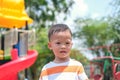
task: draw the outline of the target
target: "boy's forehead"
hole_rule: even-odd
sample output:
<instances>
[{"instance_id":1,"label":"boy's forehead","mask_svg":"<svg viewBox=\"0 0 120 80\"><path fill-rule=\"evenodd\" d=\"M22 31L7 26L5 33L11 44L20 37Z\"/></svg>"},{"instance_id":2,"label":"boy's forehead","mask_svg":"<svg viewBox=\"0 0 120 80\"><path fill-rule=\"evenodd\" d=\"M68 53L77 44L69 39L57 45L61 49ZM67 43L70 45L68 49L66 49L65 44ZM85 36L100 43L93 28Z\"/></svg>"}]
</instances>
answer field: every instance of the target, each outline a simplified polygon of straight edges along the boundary
<instances>
[{"instance_id":1,"label":"boy's forehead","mask_svg":"<svg viewBox=\"0 0 120 80\"><path fill-rule=\"evenodd\" d=\"M55 32L55 33L51 35L51 40L52 38L63 39L61 38L67 39L71 39L72 37L69 31L65 31L61 32Z\"/></svg>"}]
</instances>

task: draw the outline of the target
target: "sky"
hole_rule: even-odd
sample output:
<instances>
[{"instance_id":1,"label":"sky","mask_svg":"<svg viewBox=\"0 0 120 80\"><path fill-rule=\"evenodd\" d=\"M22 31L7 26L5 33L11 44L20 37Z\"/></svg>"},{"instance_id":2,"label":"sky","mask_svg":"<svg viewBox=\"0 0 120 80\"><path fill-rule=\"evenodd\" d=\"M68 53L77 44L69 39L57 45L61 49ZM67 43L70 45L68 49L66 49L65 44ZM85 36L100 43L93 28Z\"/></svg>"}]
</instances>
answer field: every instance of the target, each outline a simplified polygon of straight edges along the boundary
<instances>
[{"instance_id":1,"label":"sky","mask_svg":"<svg viewBox=\"0 0 120 80\"><path fill-rule=\"evenodd\" d=\"M74 0L75 2L75 3L72 8L71 10L71 14L67 21L66 22L67 25L70 26L71 30L73 30L73 27L75 23L73 23L73 20L79 17L86 17L86 16L90 17L94 19L99 18L101 18L105 16L109 15L111 10L109 4L110 6L110 0ZM91 55L90 52L79 45L78 45L80 50L84 50L81 52L85 53L85 56L90 59L94 58L96 56ZM82 40L81 42L76 40L74 40L73 44L74 42L73 47L74 47L78 44L82 44ZM89 57L88 55L89 53Z\"/></svg>"},{"instance_id":2,"label":"sky","mask_svg":"<svg viewBox=\"0 0 120 80\"><path fill-rule=\"evenodd\" d=\"M62 16L65 16L62 14L63 15L59 15L58 20L59 22L63 22L67 24L67 25L71 27L72 30L74 28L71 26L75 26L72 24L76 24L72 21L79 17L87 17L95 19L98 18L98 19L108 15L110 14L112 9L111 8L109 5L110 5L110 1L112 0L74 0L75 2L75 3L72 7L70 13L71 11L70 15L69 15L67 20L65 21L63 21Z\"/></svg>"},{"instance_id":3,"label":"sky","mask_svg":"<svg viewBox=\"0 0 120 80\"><path fill-rule=\"evenodd\" d=\"M110 3L111 0L74 0L75 2L75 3L72 8L71 15L72 18L75 18L81 16L79 17L90 16L91 18L95 18L105 16L109 14L110 12L110 8L109 10L110 6L109 7Z\"/></svg>"},{"instance_id":4,"label":"sky","mask_svg":"<svg viewBox=\"0 0 120 80\"><path fill-rule=\"evenodd\" d=\"M70 10L70 15L68 15L69 19L68 17L68 21L67 19L66 22L63 21L63 16L67 16L66 15L62 14L59 14L57 18L58 20L58 22L63 22L67 24L71 26L72 23L73 25L73 20L79 17L87 17L95 19L96 18L101 18L101 17L109 15L111 12L109 11L113 10L109 8L112 8L108 5L110 5L110 1L112 0L74 0L75 3Z\"/></svg>"}]
</instances>

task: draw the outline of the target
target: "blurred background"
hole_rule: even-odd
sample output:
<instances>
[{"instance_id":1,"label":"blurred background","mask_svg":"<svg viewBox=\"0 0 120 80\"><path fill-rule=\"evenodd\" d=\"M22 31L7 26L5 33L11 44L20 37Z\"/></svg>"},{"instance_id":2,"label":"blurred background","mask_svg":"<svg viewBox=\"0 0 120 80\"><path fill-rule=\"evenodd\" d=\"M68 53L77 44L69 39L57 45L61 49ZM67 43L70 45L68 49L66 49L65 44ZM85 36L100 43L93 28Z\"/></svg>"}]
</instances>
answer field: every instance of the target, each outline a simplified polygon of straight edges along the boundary
<instances>
[{"instance_id":1,"label":"blurred background","mask_svg":"<svg viewBox=\"0 0 120 80\"><path fill-rule=\"evenodd\" d=\"M120 0L25 0L25 9L27 13L34 21L33 23L29 25L30 30L31 29L35 29L36 33L36 44L30 48L37 50L39 54L36 61L28 70L29 78L30 76L29 80L38 80L39 78L41 69L45 64L54 59L54 56L50 50L48 49L47 44L48 40L47 36L47 32L49 28L52 24L59 23L64 23L68 25L71 29L73 33L73 43L74 41L73 47L71 51L71 57L76 59L82 63L85 67L85 71L86 71L88 76L90 76L89 71L89 65L90 65L89 61L94 58L100 56L104 56L107 51L108 53L108 49L102 47L104 47L109 46L113 44L119 44L120 42L120 16ZM116 48L119 48L119 46L110 47L113 49L111 51L113 56L120 57L120 55L119 53L115 53ZM23 77L24 71L21 71L20 77ZM99 49L98 47L99 45Z\"/></svg>"}]
</instances>

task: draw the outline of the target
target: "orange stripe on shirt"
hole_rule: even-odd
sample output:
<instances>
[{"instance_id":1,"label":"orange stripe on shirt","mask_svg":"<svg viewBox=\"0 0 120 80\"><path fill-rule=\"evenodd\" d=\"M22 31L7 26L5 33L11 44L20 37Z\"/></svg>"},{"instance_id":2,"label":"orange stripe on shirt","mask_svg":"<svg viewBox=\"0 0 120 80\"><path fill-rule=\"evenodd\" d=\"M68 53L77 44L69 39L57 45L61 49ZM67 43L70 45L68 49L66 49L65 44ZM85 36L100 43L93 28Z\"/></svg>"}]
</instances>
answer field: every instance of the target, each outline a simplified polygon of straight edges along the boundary
<instances>
[{"instance_id":1,"label":"orange stripe on shirt","mask_svg":"<svg viewBox=\"0 0 120 80\"><path fill-rule=\"evenodd\" d=\"M49 68L45 70L42 71L41 76L47 76L53 74L64 72L77 72L77 74L82 74L80 73L84 72L84 70L82 66L57 66L55 67Z\"/></svg>"}]
</instances>

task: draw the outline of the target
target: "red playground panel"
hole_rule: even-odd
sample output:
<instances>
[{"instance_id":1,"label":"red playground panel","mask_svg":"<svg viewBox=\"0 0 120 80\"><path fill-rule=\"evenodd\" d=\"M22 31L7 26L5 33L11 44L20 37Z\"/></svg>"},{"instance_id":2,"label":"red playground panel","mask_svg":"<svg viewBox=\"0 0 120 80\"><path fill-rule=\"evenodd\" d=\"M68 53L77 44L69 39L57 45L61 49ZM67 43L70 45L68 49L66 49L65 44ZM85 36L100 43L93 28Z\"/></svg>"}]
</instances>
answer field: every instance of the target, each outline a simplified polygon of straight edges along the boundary
<instances>
[{"instance_id":1,"label":"red playground panel","mask_svg":"<svg viewBox=\"0 0 120 80\"><path fill-rule=\"evenodd\" d=\"M28 50L28 51L27 55L23 57L18 57L18 55L17 57L18 53L17 49L13 49L11 52L12 56L12 61L6 63L2 65L0 65L0 80L18 80L17 74L19 74L17 73L29 67L34 63L36 59L38 54L37 51L33 50Z\"/></svg>"}]
</instances>

